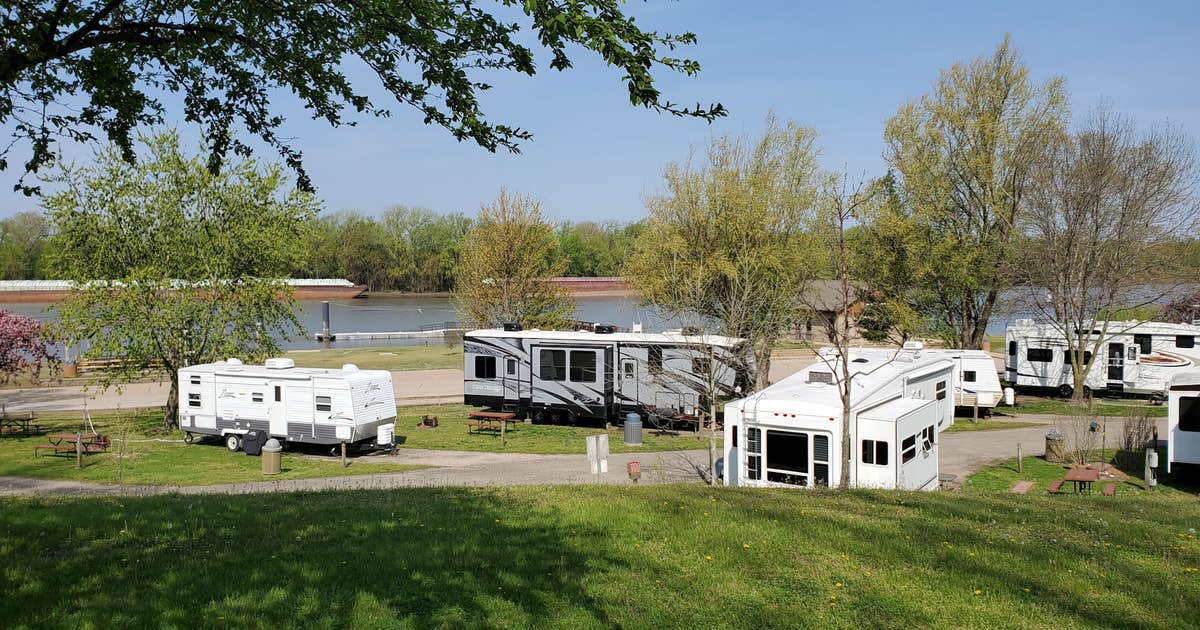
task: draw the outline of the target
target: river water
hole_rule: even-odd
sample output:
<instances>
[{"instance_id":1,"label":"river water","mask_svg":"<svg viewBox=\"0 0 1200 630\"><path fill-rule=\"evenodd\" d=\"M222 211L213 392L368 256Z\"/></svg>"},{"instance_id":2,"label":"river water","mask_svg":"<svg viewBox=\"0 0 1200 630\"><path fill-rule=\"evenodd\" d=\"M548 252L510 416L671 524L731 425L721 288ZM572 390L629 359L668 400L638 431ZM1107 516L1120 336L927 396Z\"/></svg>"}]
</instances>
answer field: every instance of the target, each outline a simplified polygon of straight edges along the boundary
<instances>
[{"instance_id":1,"label":"river water","mask_svg":"<svg viewBox=\"0 0 1200 630\"><path fill-rule=\"evenodd\" d=\"M330 321L332 333L416 331L423 327L459 319L452 301L449 297L373 297L364 299L332 300ZM646 332L659 331L679 326L666 320L653 309L639 306L633 297L577 297L575 318L584 321L614 324L628 328L634 323L642 323ZM287 349L317 348L321 345L312 336L321 330L321 301L298 301L298 317L306 332L305 336L284 341L282 345ZM0 303L0 308L35 317L44 321L52 321L57 318L51 303ZM410 340L370 340L333 342L331 347L340 347L433 344L441 343L440 338Z\"/></svg>"}]
</instances>

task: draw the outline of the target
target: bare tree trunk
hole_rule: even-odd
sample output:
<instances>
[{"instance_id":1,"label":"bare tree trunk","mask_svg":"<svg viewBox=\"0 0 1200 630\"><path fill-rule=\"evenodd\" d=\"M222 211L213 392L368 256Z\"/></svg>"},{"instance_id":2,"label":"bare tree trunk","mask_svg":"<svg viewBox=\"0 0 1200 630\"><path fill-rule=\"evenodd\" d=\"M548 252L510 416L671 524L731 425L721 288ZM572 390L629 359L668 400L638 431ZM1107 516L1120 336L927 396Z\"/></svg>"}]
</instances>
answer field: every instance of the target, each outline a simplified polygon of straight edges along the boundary
<instances>
[{"instance_id":1,"label":"bare tree trunk","mask_svg":"<svg viewBox=\"0 0 1200 630\"><path fill-rule=\"evenodd\" d=\"M177 370L170 370L170 381L169 396L164 409L164 428L168 430L172 430L179 427L178 415L179 411L178 404L179 386Z\"/></svg>"},{"instance_id":2,"label":"bare tree trunk","mask_svg":"<svg viewBox=\"0 0 1200 630\"><path fill-rule=\"evenodd\" d=\"M757 345L754 350L755 372L755 389L760 391L770 384L769 375L771 358L773 350L771 341L767 341Z\"/></svg>"}]
</instances>

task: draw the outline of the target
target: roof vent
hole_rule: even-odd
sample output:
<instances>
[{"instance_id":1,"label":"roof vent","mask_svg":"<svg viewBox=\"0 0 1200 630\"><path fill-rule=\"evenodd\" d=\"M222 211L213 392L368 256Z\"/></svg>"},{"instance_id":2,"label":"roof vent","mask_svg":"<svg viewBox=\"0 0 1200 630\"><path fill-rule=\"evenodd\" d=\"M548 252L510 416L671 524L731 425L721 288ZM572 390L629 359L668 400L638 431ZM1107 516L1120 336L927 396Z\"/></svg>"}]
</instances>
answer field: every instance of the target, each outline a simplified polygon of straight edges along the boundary
<instances>
[{"instance_id":1,"label":"roof vent","mask_svg":"<svg viewBox=\"0 0 1200 630\"><path fill-rule=\"evenodd\" d=\"M295 366L293 358L271 358L266 360L265 367L269 369L285 369L292 368Z\"/></svg>"},{"instance_id":2,"label":"roof vent","mask_svg":"<svg viewBox=\"0 0 1200 630\"><path fill-rule=\"evenodd\" d=\"M343 371L351 372L355 372L359 370L358 366L354 364L345 364L341 367Z\"/></svg>"},{"instance_id":3,"label":"roof vent","mask_svg":"<svg viewBox=\"0 0 1200 630\"><path fill-rule=\"evenodd\" d=\"M643 324L639 322L632 323L632 332L637 333L643 333Z\"/></svg>"},{"instance_id":4,"label":"roof vent","mask_svg":"<svg viewBox=\"0 0 1200 630\"><path fill-rule=\"evenodd\" d=\"M832 372L816 371L809 371L808 376L807 383L833 384L833 376Z\"/></svg>"},{"instance_id":5,"label":"roof vent","mask_svg":"<svg viewBox=\"0 0 1200 630\"><path fill-rule=\"evenodd\" d=\"M243 365L242 361L236 358L230 358L226 360L226 364L233 366L238 366Z\"/></svg>"},{"instance_id":6,"label":"roof vent","mask_svg":"<svg viewBox=\"0 0 1200 630\"><path fill-rule=\"evenodd\" d=\"M906 341L903 345L903 349L908 350L920 350L924 347L922 342L918 341Z\"/></svg>"},{"instance_id":7,"label":"roof vent","mask_svg":"<svg viewBox=\"0 0 1200 630\"><path fill-rule=\"evenodd\" d=\"M523 326L518 322L505 322L503 325L503 330L505 331L512 332L521 331Z\"/></svg>"},{"instance_id":8,"label":"roof vent","mask_svg":"<svg viewBox=\"0 0 1200 630\"><path fill-rule=\"evenodd\" d=\"M613 334L616 330L616 326L609 324L596 324L594 327L594 332L597 334Z\"/></svg>"}]
</instances>

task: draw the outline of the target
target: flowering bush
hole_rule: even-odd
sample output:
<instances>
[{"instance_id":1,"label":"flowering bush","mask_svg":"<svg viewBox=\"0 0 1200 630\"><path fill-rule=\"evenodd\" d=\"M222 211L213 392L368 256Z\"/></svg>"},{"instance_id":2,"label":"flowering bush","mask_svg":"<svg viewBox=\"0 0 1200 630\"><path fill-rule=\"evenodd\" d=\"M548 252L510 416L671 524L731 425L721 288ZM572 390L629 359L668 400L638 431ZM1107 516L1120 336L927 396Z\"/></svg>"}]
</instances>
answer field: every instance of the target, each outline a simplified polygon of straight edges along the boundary
<instances>
[{"instance_id":1,"label":"flowering bush","mask_svg":"<svg viewBox=\"0 0 1200 630\"><path fill-rule=\"evenodd\" d=\"M49 340L43 336L43 323L35 319L5 310L0 310L0 382L6 382L11 378L23 372L27 372L31 379L37 380L44 365L57 366L57 358L50 353Z\"/></svg>"}]
</instances>

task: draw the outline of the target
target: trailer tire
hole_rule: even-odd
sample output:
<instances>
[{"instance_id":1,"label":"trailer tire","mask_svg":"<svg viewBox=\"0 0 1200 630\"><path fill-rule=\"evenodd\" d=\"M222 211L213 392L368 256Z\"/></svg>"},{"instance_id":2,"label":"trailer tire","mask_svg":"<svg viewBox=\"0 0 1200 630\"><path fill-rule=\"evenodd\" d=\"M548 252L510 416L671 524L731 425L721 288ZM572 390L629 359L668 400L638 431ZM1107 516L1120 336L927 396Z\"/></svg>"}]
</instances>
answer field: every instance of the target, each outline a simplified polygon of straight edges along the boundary
<instances>
[{"instance_id":1,"label":"trailer tire","mask_svg":"<svg viewBox=\"0 0 1200 630\"><path fill-rule=\"evenodd\" d=\"M240 450L241 446L241 437L236 434L228 434L226 437L226 447L231 452L236 452Z\"/></svg>"},{"instance_id":2,"label":"trailer tire","mask_svg":"<svg viewBox=\"0 0 1200 630\"><path fill-rule=\"evenodd\" d=\"M194 435L190 432L185 432L184 441L187 444L193 444L194 440Z\"/></svg>"},{"instance_id":3,"label":"trailer tire","mask_svg":"<svg viewBox=\"0 0 1200 630\"><path fill-rule=\"evenodd\" d=\"M1057 392L1060 397L1065 398L1071 398L1074 392L1073 386L1064 384L1058 388Z\"/></svg>"}]
</instances>

